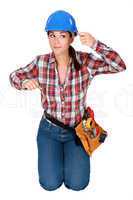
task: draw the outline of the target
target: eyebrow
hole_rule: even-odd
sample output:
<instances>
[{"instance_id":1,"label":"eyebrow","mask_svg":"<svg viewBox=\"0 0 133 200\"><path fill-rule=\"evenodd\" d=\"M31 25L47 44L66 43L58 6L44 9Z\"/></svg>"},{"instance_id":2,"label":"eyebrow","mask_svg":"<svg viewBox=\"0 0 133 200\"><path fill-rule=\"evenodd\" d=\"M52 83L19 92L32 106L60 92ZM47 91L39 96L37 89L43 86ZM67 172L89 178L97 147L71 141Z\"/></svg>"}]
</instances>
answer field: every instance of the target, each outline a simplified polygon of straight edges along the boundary
<instances>
[{"instance_id":1,"label":"eyebrow","mask_svg":"<svg viewBox=\"0 0 133 200\"><path fill-rule=\"evenodd\" d=\"M61 31L58 33L67 33L65 31ZM49 31L49 33L55 33L53 31Z\"/></svg>"},{"instance_id":2,"label":"eyebrow","mask_svg":"<svg viewBox=\"0 0 133 200\"><path fill-rule=\"evenodd\" d=\"M67 33L64 31L60 31L60 33Z\"/></svg>"}]
</instances>

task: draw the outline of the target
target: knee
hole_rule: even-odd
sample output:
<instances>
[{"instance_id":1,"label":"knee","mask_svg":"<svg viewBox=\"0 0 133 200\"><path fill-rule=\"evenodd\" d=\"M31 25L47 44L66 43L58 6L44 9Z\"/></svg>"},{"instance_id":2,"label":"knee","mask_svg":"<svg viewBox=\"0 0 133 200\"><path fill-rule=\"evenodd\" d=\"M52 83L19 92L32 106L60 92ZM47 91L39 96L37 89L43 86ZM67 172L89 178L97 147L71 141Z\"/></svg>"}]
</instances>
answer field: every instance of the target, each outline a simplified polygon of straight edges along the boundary
<instances>
[{"instance_id":1,"label":"knee","mask_svg":"<svg viewBox=\"0 0 133 200\"><path fill-rule=\"evenodd\" d=\"M78 183L72 183L74 184L70 183L64 183L64 184L67 188L72 190L79 191L84 189L88 186L89 182L89 181L86 183L80 183L82 184Z\"/></svg>"},{"instance_id":2,"label":"knee","mask_svg":"<svg viewBox=\"0 0 133 200\"><path fill-rule=\"evenodd\" d=\"M51 191L58 189L58 188L62 185L63 181L56 183L58 182L47 182L49 183L44 182L46 183L39 181L41 187L46 190Z\"/></svg>"}]
</instances>

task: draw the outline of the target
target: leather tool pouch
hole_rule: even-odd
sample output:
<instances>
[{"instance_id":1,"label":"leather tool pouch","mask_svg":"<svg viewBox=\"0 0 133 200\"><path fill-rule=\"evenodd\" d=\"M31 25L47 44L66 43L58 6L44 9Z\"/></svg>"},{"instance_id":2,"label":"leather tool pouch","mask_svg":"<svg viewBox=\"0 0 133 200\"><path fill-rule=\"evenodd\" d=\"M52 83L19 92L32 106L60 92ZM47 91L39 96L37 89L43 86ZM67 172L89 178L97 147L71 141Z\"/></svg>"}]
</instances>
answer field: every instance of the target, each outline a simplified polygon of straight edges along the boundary
<instances>
[{"instance_id":1,"label":"leather tool pouch","mask_svg":"<svg viewBox=\"0 0 133 200\"><path fill-rule=\"evenodd\" d=\"M93 110L89 107L88 106L85 110L84 115L81 122L75 127L75 130L76 134L80 140L82 144L82 145L89 156L91 156L94 150L98 148L105 140L105 139L107 136L107 132L97 123L96 122L94 118L94 114Z\"/></svg>"}]
</instances>

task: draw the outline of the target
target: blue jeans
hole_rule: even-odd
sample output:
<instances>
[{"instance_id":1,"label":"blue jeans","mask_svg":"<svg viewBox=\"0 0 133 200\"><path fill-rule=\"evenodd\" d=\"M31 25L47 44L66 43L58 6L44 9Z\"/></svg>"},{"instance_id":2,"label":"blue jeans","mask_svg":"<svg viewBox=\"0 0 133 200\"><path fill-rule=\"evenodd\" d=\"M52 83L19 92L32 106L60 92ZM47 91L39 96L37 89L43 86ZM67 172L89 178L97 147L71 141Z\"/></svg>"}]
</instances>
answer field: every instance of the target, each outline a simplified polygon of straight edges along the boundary
<instances>
[{"instance_id":1,"label":"blue jeans","mask_svg":"<svg viewBox=\"0 0 133 200\"><path fill-rule=\"evenodd\" d=\"M61 127L49 122L48 120L42 117L39 126L37 136L38 159L38 166L39 182L41 186L42 187L47 190L51 191L56 189L60 187L63 183L64 181L64 185L69 189L76 190L81 190L85 188L88 184L90 179L90 156L87 154L82 146L75 143L75 132L72 130L67 130Z\"/></svg>"}]
</instances>

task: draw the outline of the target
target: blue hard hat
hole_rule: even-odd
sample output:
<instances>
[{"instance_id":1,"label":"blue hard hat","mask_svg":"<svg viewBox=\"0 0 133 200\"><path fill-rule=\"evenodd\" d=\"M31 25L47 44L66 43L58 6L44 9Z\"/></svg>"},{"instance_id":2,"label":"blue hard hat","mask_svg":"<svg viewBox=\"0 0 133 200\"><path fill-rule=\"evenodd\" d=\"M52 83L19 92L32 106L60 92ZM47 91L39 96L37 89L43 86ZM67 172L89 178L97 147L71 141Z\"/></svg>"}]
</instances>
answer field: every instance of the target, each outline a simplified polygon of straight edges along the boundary
<instances>
[{"instance_id":1,"label":"blue hard hat","mask_svg":"<svg viewBox=\"0 0 133 200\"><path fill-rule=\"evenodd\" d=\"M75 20L71 14L63 10L58 10L56 11L49 16L46 23L45 29L46 33L48 31L52 31L56 30L59 31L57 30L64 31L69 31L73 33L76 33L76 35L78 31L77 29Z\"/></svg>"}]
</instances>

